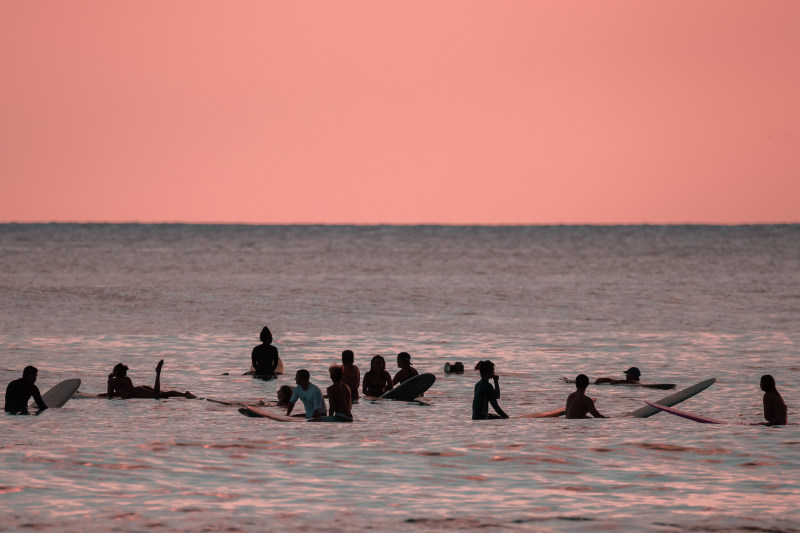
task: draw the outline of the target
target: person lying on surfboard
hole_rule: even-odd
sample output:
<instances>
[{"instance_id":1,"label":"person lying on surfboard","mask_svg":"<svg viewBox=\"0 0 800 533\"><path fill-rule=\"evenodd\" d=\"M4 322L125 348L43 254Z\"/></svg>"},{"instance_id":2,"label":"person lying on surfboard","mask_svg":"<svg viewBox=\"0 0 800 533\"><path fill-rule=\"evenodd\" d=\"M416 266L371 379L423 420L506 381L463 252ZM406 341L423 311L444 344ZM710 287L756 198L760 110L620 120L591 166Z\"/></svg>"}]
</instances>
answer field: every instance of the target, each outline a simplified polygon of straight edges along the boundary
<instances>
[{"instance_id":1,"label":"person lying on surfboard","mask_svg":"<svg viewBox=\"0 0 800 533\"><path fill-rule=\"evenodd\" d=\"M277 407L288 407L289 402L293 393L293 391L291 387L287 385L282 385L277 391Z\"/></svg>"},{"instance_id":2,"label":"person lying on surfboard","mask_svg":"<svg viewBox=\"0 0 800 533\"><path fill-rule=\"evenodd\" d=\"M590 397L586 396L585 391L589 384L589 379L585 374L580 374L575 378L576 391L570 394L567 398L565 416L568 419L576 419L587 418L587 414L591 414L596 418L607 418L595 409L594 401Z\"/></svg>"},{"instance_id":3,"label":"person lying on surfboard","mask_svg":"<svg viewBox=\"0 0 800 533\"><path fill-rule=\"evenodd\" d=\"M358 400L359 396L358 390L360 385L361 378L358 366L354 365L354 354L352 350L344 350L341 356L343 372L342 382L346 384L350 389L352 402Z\"/></svg>"},{"instance_id":4,"label":"person lying on surfboard","mask_svg":"<svg viewBox=\"0 0 800 533\"><path fill-rule=\"evenodd\" d=\"M778 392L776 388L776 384L772 375L762 375L760 382L760 387L764 394L763 398L764 418L767 420L766 425L783 425L787 424L787 407L782 397Z\"/></svg>"},{"instance_id":5,"label":"person lying on surfboard","mask_svg":"<svg viewBox=\"0 0 800 533\"><path fill-rule=\"evenodd\" d=\"M362 392L366 396L379 397L387 391L393 389L392 379L390 375L386 370L386 366L385 359L379 355L374 355L370 364L370 370L365 373L363 380Z\"/></svg>"},{"instance_id":6,"label":"person lying on surfboard","mask_svg":"<svg viewBox=\"0 0 800 533\"><path fill-rule=\"evenodd\" d=\"M127 375L128 367L122 363L118 363L108 377L107 390L107 394L98 396L105 396L109 398L118 397L123 399L134 398L156 398L183 397L193 399L197 397L188 391L183 392L175 391L161 391L160 384L160 377L164 361L162 358L158 363L155 369L156 374L154 387L144 386L134 386L131 379Z\"/></svg>"},{"instance_id":7,"label":"person lying on surfboard","mask_svg":"<svg viewBox=\"0 0 800 533\"><path fill-rule=\"evenodd\" d=\"M251 360L255 376L274 376L279 360L279 354L277 348L272 345L273 337L269 328L265 326L262 329L260 335L261 344L254 347L251 354Z\"/></svg>"},{"instance_id":8,"label":"person lying on surfboard","mask_svg":"<svg viewBox=\"0 0 800 533\"><path fill-rule=\"evenodd\" d=\"M310 373L305 369L301 369L297 371L295 381L297 385L294 390L289 402L286 415L290 417L294 406L298 399L302 400L305 408L305 414L307 419L321 417L326 415L326 407L320 388L310 382Z\"/></svg>"},{"instance_id":9,"label":"person lying on surfboard","mask_svg":"<svg viewBox=\"0 0 800 533\"><path fill-rule=\"evenodd\" d=\"M392 381L393 387L419 374L417 370L411 366L410 358L411 359L410 354L406 352L400 352L397 356L397 365L401 370L396 373Z\"/></svg>"},{"instance_id":10,"label":"person lying on surfboard","mask_svg":"<svg viewBox=\"0 0 800 533\"><path fill-rule=\"evenodd\" d=\"M475 420L510 418L500 407L496 400L500 398L499 377L494 373L495 365L489 359L478 363L476 367L480 372L481 376L481 380L475 385L472 409L472 419ZM497 414L489 413L489 403ZM494 386L489 382L490 378L494 382Z\"/></svg>"},{"instance_id":11,"label":"person lying on surfboard","mask_svg":"<svg viewBox=\"0 0 800 533\"><path fill-rule=\"evenodd\" d=\"M40 411L48 408L44 402L38 388L35 384L38 376L38 369L33 366L26 366L23 370L22 377L9 383L6 390L4 410L9 413L28 414L28 403L32 396Z\"/></svg>"},{"instance_id":12,"label":"person lying on surfboard","mask_svg":"<svg viewBox=\"0 0 800 533\"><path fill-rule=\"evenodd\" d=\"M342 382L343 374L343 367L338 365L334 365L329 368L329 373L332 385L327 388L327 394L329 401L328 415L352 420L352 401L350 393L350 387Z\"/></svg>"},{"instance_id":13,"label":"person lying on surfboard","mask_svg":"<svg viewBox=\"0 0 800 533\"><path fill-rule=\"evenodd\" d=\"M595 380L595 384L635 384L639 383L641 374L640 370L636 367L631 367L624 372L626 379L619 380L612 378L605 377L599 378Z\"/></svg>"}]
</instances>

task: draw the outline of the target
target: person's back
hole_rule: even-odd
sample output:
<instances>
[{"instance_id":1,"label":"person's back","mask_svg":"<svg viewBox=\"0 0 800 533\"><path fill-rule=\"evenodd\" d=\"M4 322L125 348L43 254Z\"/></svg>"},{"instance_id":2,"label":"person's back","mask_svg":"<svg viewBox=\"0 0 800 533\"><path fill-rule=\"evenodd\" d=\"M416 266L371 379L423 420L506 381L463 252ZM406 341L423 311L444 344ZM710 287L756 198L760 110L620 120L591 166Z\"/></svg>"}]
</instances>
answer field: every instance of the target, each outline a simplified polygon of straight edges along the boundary
<instances>
[{"instance_id":1,"label":"person's back","mask_svg":"<svg viewBox=\"0 0 800 533\"><path fill-rule=\"evenodd\" d=\"M35 383L38 375L38 370L32 366L28 366L23 371L22 377L9 383L6 389L4 411L14 413L27 413L28 403L32 397L40 409L45 409L47 408Z\"/></svg>"},{"instance_id":2,"label":"person's back","mask_svg":"<svg viewBox=\"0 0 800 533\"><path fill-rule=\"evenodd\" d=\"M597 418L605 418L605 416L599 413L596 409L593 400L584 394L589 382L588 376L581 374L575 379L576 391L570 394L567 398L565 416L568 419L576 419L587 418L588 413Z\"/></svg>"},{"instance_id":3,"label":"person's back","mask_svg":"<svg viewBox=\"0 0 800 533\"><path fill-rule=\"evenodd\" d=\"M342 353L342 371L343 369L342 382L344 383L350 388L351 398L354 401L360 397L358 391L361 379L359 367L354 364L354 353L350 350L344 350Z\"/></svg>"},{"instance_id":4,"label":"person's back","mask_svg":"<svg viewBox=\"0 0 800 533\"><path fill-rule=\"evenodd\" d=\"M761 388L764 392L763 401L764 417L767 421L767 425L786 425L788 417L787 412L787 407L782 397L777 391L774 378L770 375L764 375L761 379Z\"/></svg>"},{"instance_id":5,"label":"person's back","mask_svg":"<svg viewBox=\"0 0 800 533\"><path fill-rule=\"evenodd\" d=\"M347 418L352 418L352 401L349 386L342 382L342 366L333 365L329 370L332 383L327 389L329 404L329 410L328 414L331 416L339 415Z\"/></svg>"},{"instance_id":6,"label":"person's back","mask_svg":"<svg viewBox=\"0 0 800 533\"><path fill-rule=\"evenodd\" d=\"M267 376L274 375L279 362L279 354L277 348L271 344L273 340L272 334L268 328L264 327L260 334L260 339L263 343L254 347L251 354L251 363L255 370L255 375Z\"/></svg>"}]
</instances>

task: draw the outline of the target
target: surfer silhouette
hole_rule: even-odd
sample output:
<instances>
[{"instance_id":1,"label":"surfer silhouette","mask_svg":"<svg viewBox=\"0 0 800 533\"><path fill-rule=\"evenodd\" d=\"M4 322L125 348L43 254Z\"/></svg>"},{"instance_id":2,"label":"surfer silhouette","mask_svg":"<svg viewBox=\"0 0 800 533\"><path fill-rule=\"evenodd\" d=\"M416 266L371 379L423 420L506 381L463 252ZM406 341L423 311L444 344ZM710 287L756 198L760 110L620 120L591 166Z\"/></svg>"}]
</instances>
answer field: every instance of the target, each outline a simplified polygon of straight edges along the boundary
<instances>
[{"instance_id":1,"label":"surfer silhouette","mask_svg":"<svg viewBox=\"0 0 800 533\"><path fill-rule=\"evenodd\" d=\"M293 391L291 387L287 385L282 385L277 391L277 407L288 407L289 402L291 398Z\"/></svg>"},{"instance_id":2,"label":"surfer silhouette","mask_svg":"<svg viewBox=\"0 0 800 533\"><path fill-rule=\"evenodd\" d=\"M585 391L589 384L589 379L585 374L581 374L576 377L575 383L576 387L576 391L570 394L567 399L565 415L567 419L576 419L587 418L587 414L591 414L596 418L607 418L597 411L593 401L590 397L586 396Z\"/></svg>"},{"instance_id":3,"label":"surfer silhouette","mask_svg":"<svg viewBox=\"0 0 800 533\"><path fill-rule=\"evenodd\" d=\"M33 366L26 366L23 371L22 377L9 383L6 389L4 411L12 413L24 414L28 412L28 403L32 396L36 404L41 410L48 409L42 398L39 390L35 383L38 376L38 369Z\"/></svg>"},{"instance_id":4,"label":"surfer silhouette","mask_svg":"<svg viewBox=\"0 0 800 533\"><path fill-rule=\"evenodd\" d=\"M760 382L760 387L764 394L763 398L764 418L767 420L766 425L783 425L787 424L787 407L782 397L778 392L776 388L776 384L772 375L762 375Z\"/></svg>"},{"instance_id":5,"label":"surfer silhouette","mask_svg":"<svg viewBox=\"0 0 800 533\"><path fill-rule=\"evenodd\" d=\"M153 387L145 386L134 386L131 379L127 375L128 367L122 363L118 363L108 377L106 398L119 397L123 399L134 398L155 398L153 399L176 397L183 397L192 399L197 397L188 391L183 392L175 391L161 391L160 382L160 378L164 360L162 359L158 363L155 369L156 375Z\"/></svg>"},{"instance_id":6,"label":"surfer silhouette","mask_svg":"<svg viewBox=\"0 0 800 533\"><path fill-rule=\"evenodd\" d=\"M472 409L472 419L477 420L506 418L510 418L500 407L496 400L500 398L499 377L494 373L495 365L489 360L481 361L476 365L476 369L480 371L481 378L479 382L475 385ZM496 413L489 413L489 403ZM489 382L490 378L494 382L494 386Z\"/></svg>"},{"instance_id":7,"label":"surfer silhouette","mask_svg":"<svg viewBox=\"0 0 800 533\"><path fill-rule=\"evenodd\" d=\"M336 416L350 420L352 420L352 401L349 386L342 382L343 374L343 368L338 365L334 365L329 368L329 373L332 384L326 389L329 401L329 416Z\"/></svg>"},{"instance_id":8,"label":"surfer silhouette","mask_svg":"<svg viewBox=\"0 0 800 533\"><path fill-rule=\"evenodd\" d=\"M367 396L379 397L387 391L393 389L392 379L390 375L386 370L386 366L385 359L380 355L374 355L370 364L370 370L365 373L363 380L362 393Z\"/></svg>"},{"instance_id":9,"label":"surfer silhouette","mask_svg":"<svg viewBox=\"0 0 800 533\"><path fill-rule=\"evenodd\" d=\"M269 328L265 326L261 329L260 336L261 344L254 347L251 356L251 360L255 375L260 376L275 376L275 369L277 368L279 360L279 354L277 348L272 345L273 337Z\"/></svg>"},{"instance_id":10,"label":"surfer silhouette","mask_svg":"<svg viewBox=\"0 0 800 533\"><path fill-rule=\"evenodd\" d=\"M352 401L356 401L359 397L358 389L359 389L361 379L359 367L354 364L354 353L350 350L344 350L341 356L343 373L342 380L350 389Z\"/></svg>"},{"instance_id":11,"label":"surfer silhouette","mask_svg":"<svg viewBox=\"0 0 800 533\"><path fill-rule=\"evenodd\" d=\"M639 383L641 375L640 370L636 367L631 367L624 372L626 378L622 380L618 380L613 378L603 377L595 380L595 384L626 384L624 383L634 384Z\"/></svg>"},{"instance_id":12,"label":"surfer silhouette","mask_svg":"<svg viewBox=\"0 0 800 533\"><path fill-rule=\"evenodd\" d=\"M418 375L418 371L412 367L410 361L411 357L409 353L405 352L400 352L397 356L397 365L401 370L396 373L392 381L393 386L397 385L409 379L414 376Z\"/></svg>"}]
</instances>

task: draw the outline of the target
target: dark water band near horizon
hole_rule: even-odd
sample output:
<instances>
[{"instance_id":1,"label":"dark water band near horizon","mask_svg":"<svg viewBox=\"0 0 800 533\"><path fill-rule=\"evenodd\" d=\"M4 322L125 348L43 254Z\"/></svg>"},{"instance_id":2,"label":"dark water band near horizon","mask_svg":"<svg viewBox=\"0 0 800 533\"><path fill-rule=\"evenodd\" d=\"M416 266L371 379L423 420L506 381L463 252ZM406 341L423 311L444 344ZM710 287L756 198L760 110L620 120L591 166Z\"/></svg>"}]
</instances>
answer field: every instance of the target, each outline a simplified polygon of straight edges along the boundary
<instances>
[{"instance_id":1,"label":"dark water band near horizon","mask_svg":"<svg viewBox=\"0 0 800 533\"><path fill-rule=\"evenodd\" d=\"M794 413L800 397L800 226L264 226L108 224L0 224L0 383L5 387L28 364L37 365L42 390L66 378L81 377L83 392L101 392L112 366L123 360L136 384L152 384L155 362L165 358L163 386L213 398L236 400L272 399L279 385L294 383L289 375L271 383L242 377L262 325L270 325L288 372L308 367L313 382L327 387L327 368L349 347L364 373L372 353L409 352L416 369L438 375L423 404L361 401L354 408L354 424L287 424L243 417L233 408L199 400L71 400L64 408L29 417L2 416L0 466L0 528L69 531L326 530L737 531L800 531L799 434ZM469 413L476 374L443 375L444 362L462 361L468 369L485 357L496 362L502 390L501 405L511 416L558 408L572 389L557 378L578 374L618 376L629 366L639 366L643 380L674 383L680 388L710 377L719 378L711 388L680 405L682 409L729 422L761 421L760 375L772 373L789 408L790 425L778 428L703 425L662 413L647 419L471 421ZM591 386L600 413L619 416L667 394L663 391Z\"/></svg>"}]
</instances>

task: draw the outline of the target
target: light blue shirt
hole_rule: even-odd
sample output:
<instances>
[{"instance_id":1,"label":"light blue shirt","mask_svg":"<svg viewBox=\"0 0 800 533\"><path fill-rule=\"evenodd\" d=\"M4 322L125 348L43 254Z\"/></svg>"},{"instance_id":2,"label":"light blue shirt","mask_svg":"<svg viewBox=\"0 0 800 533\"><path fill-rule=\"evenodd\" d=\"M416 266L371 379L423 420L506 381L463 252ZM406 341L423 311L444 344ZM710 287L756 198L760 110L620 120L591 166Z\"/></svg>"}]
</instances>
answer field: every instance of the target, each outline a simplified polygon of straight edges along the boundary
<instances>
[{"instance_id":1,"label":"light blue shirt","mask_svg":"<svg viewBox=\"0 0 800 533\"><path fill-rule=\"evenodd\" d=\"M299 385L295 387L289 403L295 403L299 399L303 402L305 409L306 417L311 418L315 410L327 415L326 405L321 391L316 385L309 383L307 390L303 390Z\"/></svg>"}]
</instances>

